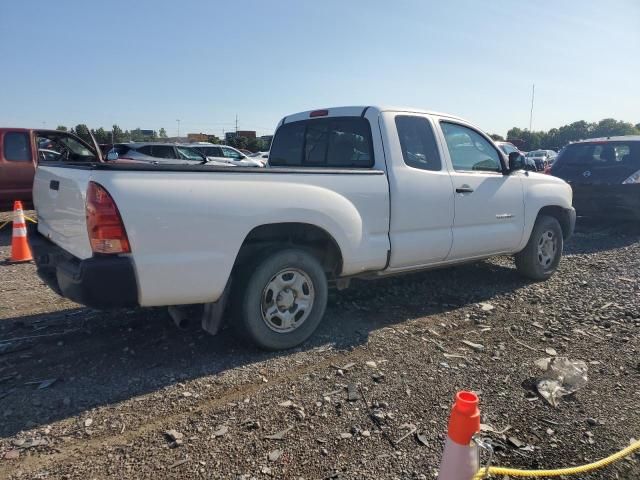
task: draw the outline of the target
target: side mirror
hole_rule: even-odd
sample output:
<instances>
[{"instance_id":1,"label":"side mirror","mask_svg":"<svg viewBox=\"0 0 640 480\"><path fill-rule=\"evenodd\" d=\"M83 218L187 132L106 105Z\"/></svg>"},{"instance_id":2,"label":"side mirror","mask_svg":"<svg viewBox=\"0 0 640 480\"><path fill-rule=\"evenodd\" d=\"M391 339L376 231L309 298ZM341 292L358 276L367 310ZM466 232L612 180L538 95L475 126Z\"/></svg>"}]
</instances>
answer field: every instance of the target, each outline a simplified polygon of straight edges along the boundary
<instances>
[{"instance_id":1,"label":"side mirror","mask_svg":"<svg viewBox=\"0 0 640 480\"><path fill-rule=\"evenodd\" d=\"M525 169L525 160L523 155L519 152L511 152L508 157L509 163L509 171L513 172L514 171L521 170Z\"/></svg>"},{"instance_id":2,"label":"side mirror","mask_svg":"<svg viewBox=\"0 0 640 480\"><path fill-rule=\"evenodd\" d=\"M118 151L112 150L108 152L107 156L107 160L109 161L113 161L118 160L119 156L117 152Z\"/></svg>"}]
</instances>

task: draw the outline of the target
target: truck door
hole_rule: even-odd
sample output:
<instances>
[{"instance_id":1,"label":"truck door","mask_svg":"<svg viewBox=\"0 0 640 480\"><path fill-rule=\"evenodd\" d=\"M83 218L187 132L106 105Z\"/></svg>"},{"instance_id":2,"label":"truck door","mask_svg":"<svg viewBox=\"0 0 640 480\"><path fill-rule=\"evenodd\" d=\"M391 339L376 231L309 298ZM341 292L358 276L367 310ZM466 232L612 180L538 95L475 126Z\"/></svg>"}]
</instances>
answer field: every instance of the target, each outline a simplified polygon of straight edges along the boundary
<instances>
[{"instance_id":1,"label":"truck door","mask_svg":"<svg viewBox=\"0 0 640 480\"><path fill-rule=\"evenodd\" d=\"M0 131L0 203L9 205L15 200L21 200L30 201L35 168L35 164L33 156L33 148L30 131L17 129Z\"/></svg>"},{"instance_id":2,"label":"truck door","mask_svg":"<svg viewBox=\"0 0 640 480\"><path fill-rule=\"evenodd\" d=\"M513 253L520 243L524 229L524 199L523 188L520 176L503 174L502 156L493 143L487 137L470 126L447 119L442 119L438 122L442 143L446 146L448 160L454 191L453 245L448 258L452 260L458 260L500 253Z\"/></svg>"},{"instance_id":3,"label":"truck door","mask_svg":"<svg viewBox=\"0 0 640 480\"><path fill-rule=\"evenodd\" d=\"M453 189L449 173L442 159L442 155L435 137L432 122L428 115L386 112L381 115L380 123L384 139L391 200L390 238L391 244L390 270L402 270L440 262L446 258L452 245L453 205Z\"/></svg>"}]
</instances>

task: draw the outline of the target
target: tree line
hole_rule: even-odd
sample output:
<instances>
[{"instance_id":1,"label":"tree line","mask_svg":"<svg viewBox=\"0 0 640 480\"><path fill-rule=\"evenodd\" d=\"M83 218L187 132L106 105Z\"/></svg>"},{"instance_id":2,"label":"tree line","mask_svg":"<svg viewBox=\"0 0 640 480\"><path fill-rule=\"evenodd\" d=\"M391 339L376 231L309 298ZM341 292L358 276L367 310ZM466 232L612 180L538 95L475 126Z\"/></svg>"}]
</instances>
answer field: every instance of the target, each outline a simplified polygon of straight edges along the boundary
<instances>
[{"instance_id":1,"label":"tree line","mask_svg":"<svg viewBox=\"0 0 640 480\"><path fill-rule=\"evenodd\" d=\"M102 127L95 129L89 129L86 124L79 124L69 129L63 125L59 125L56 129L74 134L86 141L91 143L91 133L99 144L124 143L125 142L159 142L168 141L168 136L165 129L161 128L157 131L153 130L150 136L147 131L144 132L139 128L131 130L123 130L115 123L109 132ZM271 145L258 138L237 137L225 142L230 145L236 148L246 149L254 152L259 151L267 151ZM211 143L218 144L224 143L220 138L214 135L208 135L207 141Z\"/></svg>"},{"instance_id":2,"label":"tree line","mask_svg":"<svg viewBox=\"0 0 640 480\"><path fill-rule=\"evenodd\" d=\"M591 138L628 135L640 135L640 123L634 125L628 122L619 121L609 117L598 122L587 122L583 120L545 131L532 131L515 127L511 128L507 133L507 140L523 151L528 151L540 149L559 150L571 142ZM500 136L493 133L492 138L500 141L505 140Z\"/></svg>"}]
</instances>

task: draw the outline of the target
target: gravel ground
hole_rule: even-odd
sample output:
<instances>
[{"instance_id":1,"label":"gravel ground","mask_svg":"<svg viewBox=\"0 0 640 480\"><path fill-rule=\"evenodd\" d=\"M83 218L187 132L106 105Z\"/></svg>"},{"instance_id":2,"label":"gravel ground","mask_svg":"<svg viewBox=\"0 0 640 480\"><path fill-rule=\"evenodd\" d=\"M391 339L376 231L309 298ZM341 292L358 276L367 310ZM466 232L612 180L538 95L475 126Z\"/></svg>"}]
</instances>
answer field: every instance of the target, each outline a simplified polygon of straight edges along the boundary
<instances>
[{"instance_id":1,"label":"gravel ground","mask_svg":"<svg viewBox=\"0 0 640 480\"><path fill-rule=\"evenodd\" d=\"M0 478L20 479L43 478L229 478L233 479L300 478L308 479L341 478L417 479L435 478L453 396L458 389L472 389L480 395L483 421L496 431L487 433L496 444L496 464L524 468L548 468L588 463L621 449L640 434L640 227L632 225L579 224L577 233L569 242L558 274L546 283L528 283L517 276L511 258L499 258L466 266L372 282L359 282L347 291L332 293L325 321L311 341L292 351L265 354L246 347L226 329L213 338L194 328L179 332L162 309L104 312L88 309L58 297L38 281L33 264L0 265ZM536 360L554 353L588 363L588 384L553 408L535 393ZM640 479L640 459L637 455L600 472L580 477L587 479ZM8 257L10 239L7 227L0 234L0 259ZM413 425L419 434L405 437Z\"/></svg>"}]
</instances>

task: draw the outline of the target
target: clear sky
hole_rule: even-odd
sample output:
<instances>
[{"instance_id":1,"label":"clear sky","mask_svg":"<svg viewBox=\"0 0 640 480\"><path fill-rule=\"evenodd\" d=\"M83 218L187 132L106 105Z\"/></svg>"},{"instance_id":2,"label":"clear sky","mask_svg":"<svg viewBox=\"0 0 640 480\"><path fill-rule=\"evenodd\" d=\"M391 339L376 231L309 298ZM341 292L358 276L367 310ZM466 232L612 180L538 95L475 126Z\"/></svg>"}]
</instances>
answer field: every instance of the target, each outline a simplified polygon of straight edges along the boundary
<instances>
[{"instance_id":1,"label":"clear sky","mask_svg":"<svg viewBox=\"0 0 640 480\"><path fill-rule=\"evenodd\" d=\"M302 110L342 105L405 105L453 113L473 121L486 131L506 134L508 127L528 127L532 82L536 87L533 129L545 129L582 119L592 122L607 117L638 123L640 119L640 0L561 0L555 1L483 0L314 0L138 1L4 0L0 8L0 126L52 127L84 123L95 128L118 123L123 129L165 127L169 135L175 135L179 118L182 134L199 131L221 135L223 129L232 130L237 113L240 129L256 129L260 135L271 133L280 117Z\"/></svg>"}]
</instances>

